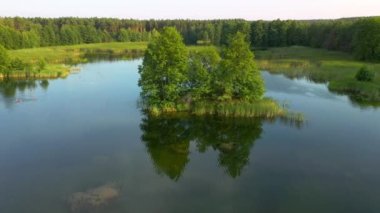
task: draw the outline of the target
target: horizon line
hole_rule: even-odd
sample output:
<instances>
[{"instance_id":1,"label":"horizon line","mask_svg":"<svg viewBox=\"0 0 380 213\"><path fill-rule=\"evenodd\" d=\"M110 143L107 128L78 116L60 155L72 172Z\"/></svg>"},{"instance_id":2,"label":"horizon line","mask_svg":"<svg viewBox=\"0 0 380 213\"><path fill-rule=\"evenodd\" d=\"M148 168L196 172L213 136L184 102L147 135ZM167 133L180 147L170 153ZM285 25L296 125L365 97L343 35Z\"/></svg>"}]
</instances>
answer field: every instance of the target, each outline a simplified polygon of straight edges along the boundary
<instances>
[{"instance_id":1,"label":"horizon line","mask_svg":"<svg viewBox=\"0 0 380 213\"><path fill-rule=\"evenodd\" d=\"M288 21L308 21L329 20L354 19L367 18L373 18L380 17L380 16L374 15L375 16L369 15L371 16L354 16L344 17L334 18L330 18L296 19L290 19L292 18L284 19L280 18L270 19L256 19L234 18L206 18L202 19L186 18L147 18L149 19L133 18L110 17L104 16L66 16L52 17L44 16L46 17L40 16L0 16L0 20L2 18L19 18L32 19L36 18L47 19L57 19L68 18L89 19L95 19L93 18L102 19L108 19L127 20L148 21L152 20L161 21L179 20L186 21L206 21L233 20L254 21L273 21L277 20Z\"/></svg>"}]
</instances>

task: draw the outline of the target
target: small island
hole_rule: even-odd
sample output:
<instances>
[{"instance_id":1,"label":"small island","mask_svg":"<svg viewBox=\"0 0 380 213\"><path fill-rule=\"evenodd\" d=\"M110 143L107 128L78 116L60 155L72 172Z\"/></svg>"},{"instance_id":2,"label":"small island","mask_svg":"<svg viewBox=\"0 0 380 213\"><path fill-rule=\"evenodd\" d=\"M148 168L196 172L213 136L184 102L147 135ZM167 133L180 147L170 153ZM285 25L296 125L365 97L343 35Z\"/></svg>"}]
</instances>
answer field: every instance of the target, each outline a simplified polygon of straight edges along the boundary
<instances>
[{"instance_id":1,"label":"small island","mask_svg":"<svg viewBox=\"0 0 380 213\"><path fill-rule=\"evenodd\" d=\"M195 115L213 115L229 117L261 117L268 118L285 117L291 115L296 119L301 119L302 115L290 113L275 101L264 97L265 87L261 74L254 60L254 55L244 34L239 32L229 37L227 44L222 47L220 52L214 46L189 53L181 36L174 27L164 27L161 33L155 31L146 51L143 62L139 69L140 76L139 85L141 87L142 107L152 115L157 115L175 113L189 113Z\"/></svg>"}]
</instances>

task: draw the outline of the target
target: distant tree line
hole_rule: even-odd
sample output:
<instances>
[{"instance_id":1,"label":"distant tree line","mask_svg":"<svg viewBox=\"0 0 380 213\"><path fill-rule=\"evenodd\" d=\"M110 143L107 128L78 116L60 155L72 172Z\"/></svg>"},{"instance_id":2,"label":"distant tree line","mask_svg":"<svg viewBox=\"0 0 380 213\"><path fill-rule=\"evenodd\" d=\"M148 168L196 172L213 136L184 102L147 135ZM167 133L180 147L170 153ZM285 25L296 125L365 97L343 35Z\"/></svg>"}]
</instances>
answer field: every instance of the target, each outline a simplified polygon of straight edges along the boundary
<instances>
[{"instance_id":1,"label":"distant tree line","mask_svg":"<svg viewBox=\"0 0 380 213\"><path fill-rule=\"evenodd\" d=\"M167 26L174 26L181 34L186 45L202 44L225 45L230 35L234 34L238 31L246 35L246 39L251 42L252 48L263 48L299 45L342 51L352 53L359 59L366 60L380 60L380 17L361 18L330 20L297 21L291 20L258 21L232 20L143 20L100 18L16 18L0 18L0 44L9 49L16 49L46 46L118 41L146 41L150 40L153 30L160 30Z\"/></svg>"}]
</instances>

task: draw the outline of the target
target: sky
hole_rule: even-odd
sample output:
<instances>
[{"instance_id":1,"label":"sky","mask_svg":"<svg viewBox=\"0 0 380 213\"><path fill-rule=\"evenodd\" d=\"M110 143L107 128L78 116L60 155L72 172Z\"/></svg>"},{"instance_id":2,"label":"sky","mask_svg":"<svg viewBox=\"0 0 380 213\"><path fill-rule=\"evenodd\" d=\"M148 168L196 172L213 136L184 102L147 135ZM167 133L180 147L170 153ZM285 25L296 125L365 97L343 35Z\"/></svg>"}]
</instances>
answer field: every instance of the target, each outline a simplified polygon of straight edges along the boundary
<instances>
[{"instance_id":1,"label":"sky","mask_svg":"<svg viewBox=\"0 0 380 213\"><path fill-rule=\"evenodd\" d=\"M80 17L107 17L122 18L145 19L217 19L240 18L251 20L256 20L261 19L265 20L282 19L326 19L347 17L368 16L380 16L380 0L1 0L0 12L0 16L47 17L65 17L69 16Z\"/></svg>"}]
</instances>

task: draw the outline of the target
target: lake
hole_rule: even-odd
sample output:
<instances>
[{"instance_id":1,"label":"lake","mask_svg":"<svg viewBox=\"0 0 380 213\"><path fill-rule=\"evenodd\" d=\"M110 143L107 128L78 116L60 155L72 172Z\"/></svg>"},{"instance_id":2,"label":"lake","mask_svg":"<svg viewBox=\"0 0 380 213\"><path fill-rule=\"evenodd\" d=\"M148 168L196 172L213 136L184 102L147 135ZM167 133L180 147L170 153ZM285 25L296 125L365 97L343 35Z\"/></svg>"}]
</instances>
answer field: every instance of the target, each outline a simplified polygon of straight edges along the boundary
<instances>
[{"instance_id":1,"label":"lake","mask_svg":"<svg viewBox=\"0 0 380 213\"><path fill-rule=\"evenodd\" d=\"M293 111L302 112L307 120L301 125L279 120L198 118L156 118L143 114L138 107L139 92L137 68L142 60L99 62L80 65L83 70L64 79L41 81L0 82L0 209L1 213L120 212L298 212L335 212L380 212L380 108L358 106L345 97L329 92L325 84L317 84L304 79L289 79L281 75L273 75L263 71L267 89L266 95L276 99ZM93 207L87 202L73 202L73 197L83 196L105 186L112 186L116 195Z\"/></svg>"}]
</instances>

